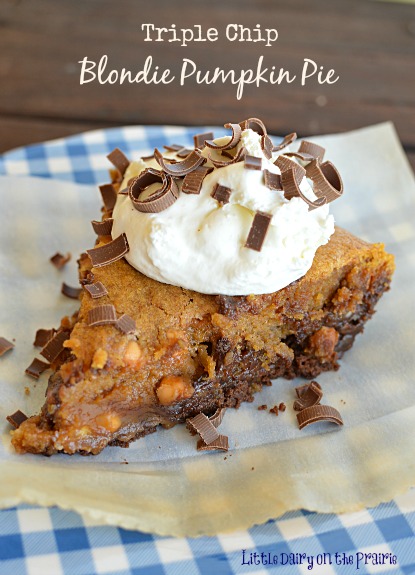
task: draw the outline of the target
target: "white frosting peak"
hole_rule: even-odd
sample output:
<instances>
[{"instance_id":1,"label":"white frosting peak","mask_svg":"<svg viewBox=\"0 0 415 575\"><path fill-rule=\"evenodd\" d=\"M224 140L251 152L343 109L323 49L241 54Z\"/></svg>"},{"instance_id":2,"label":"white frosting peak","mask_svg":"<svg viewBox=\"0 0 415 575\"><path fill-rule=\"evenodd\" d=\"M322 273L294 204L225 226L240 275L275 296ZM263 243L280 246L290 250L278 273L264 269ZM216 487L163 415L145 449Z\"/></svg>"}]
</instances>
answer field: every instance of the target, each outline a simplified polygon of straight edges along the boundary
<instances>
[{"instance_id":1,"label":"white frosting peak","mask_svg":"<svg viewBox=\"0 0 415 575\"><path fill-rule=\"evenodd\" d=\"M161 212L152 214L138 212L133 206L128 196L119 195L113 214L113 238L125 232L131 249L125 257L132 266L155 280L208 294L243 295L269 293L281 289L305 274L311 266L317 248L327 242L334 231L334 222L327 205L311 211L301 198L284 199L283 192L270 190L264 184L262 171L245 169L243 161L213 171L205 177L200 194L181 194L173 205ZM273 215L261 252L244 247L256 210ZM262 154L259 134L249 129L243 132L237 150L244 145L248 154L262 158L262 168L277 174L281 171L272 163L278 154L268 161ZM126 186L129 179L148 167L160 168L155 160L145 161L131 162L121 187ZM222 206L210 195L218 183L232 190L229 203ZM311 198L316 199L305 177L301 184L301 191ZM203 155L225 160L210 148L204 148ZM229 137L214 140L219 144L227 143ZM175 158L174 153L165 153L167 157Z\"/></svg>"}]
</instances>

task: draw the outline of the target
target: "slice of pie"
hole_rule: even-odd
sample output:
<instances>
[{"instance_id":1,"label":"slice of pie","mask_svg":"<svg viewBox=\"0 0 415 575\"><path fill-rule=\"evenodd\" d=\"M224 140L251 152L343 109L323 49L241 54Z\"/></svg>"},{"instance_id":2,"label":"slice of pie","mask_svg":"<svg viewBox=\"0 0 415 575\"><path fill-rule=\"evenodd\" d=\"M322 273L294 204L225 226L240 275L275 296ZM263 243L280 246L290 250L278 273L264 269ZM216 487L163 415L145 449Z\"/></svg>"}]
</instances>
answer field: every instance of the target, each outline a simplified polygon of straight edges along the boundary
<instances>
[{"instance_id":1,"label":"slice of pie","mask_svg":"<svg viewBox=\"0 0 415 575\"><path fill-rule=\"evenodd\" d=\"M313 378L323 371L338 370L339 360L372 315L377 301L389 287L394 268L393 257L385 252L383 245L366 243L340 228L336 228L329 241L316 250L310 269L298 279L271 293L249 295L216 295L162 282L143 274L124 259L114 242L124 242L124 252L129 249L128 238L111 237L110 211L106 210L104 220L110 227L101 228L97 247L79 260L80 280L84 287L79 313L71 320L66 319L57 335L48 345L54 372L49 381L45 403L40 414L27 419L13 433L12 443L17 451L50 455L57 452L97 454L108 445L127 445L133 440L155 431L158 425L170 427L202 412L209 415L222 407L237 407L244 401L252 401L254 393L277 377L291 378L298 376ZM232 192L215 188L212 196L222 210ZM141 199L134 191L135 180L129 182L131 199ZM124 201L129 201L122 184L115 186ZM144 189L153 183L153 176L146 171ZM290 163L292 177L288 187L292 192L296 171ZM106 266L99 258L101 248L107 257ZM241 249L259 251L257 246L242 245ZM274 180L269 189L281 194L276 188L280 184ZM148 197L167 195L159 190ZM177 253L178 266L182 254ZM284 184L284 169L280 170Z\"/></svg>"}]
</instances>

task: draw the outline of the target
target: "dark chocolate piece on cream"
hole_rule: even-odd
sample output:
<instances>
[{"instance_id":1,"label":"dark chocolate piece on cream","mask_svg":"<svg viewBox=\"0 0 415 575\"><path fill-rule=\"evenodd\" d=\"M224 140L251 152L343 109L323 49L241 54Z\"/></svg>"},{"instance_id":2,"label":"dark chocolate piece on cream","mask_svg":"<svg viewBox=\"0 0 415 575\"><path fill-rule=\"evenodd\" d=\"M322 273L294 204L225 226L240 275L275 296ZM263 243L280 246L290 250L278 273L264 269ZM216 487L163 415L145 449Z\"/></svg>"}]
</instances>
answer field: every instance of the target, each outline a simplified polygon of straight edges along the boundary
<instances>
[{"instance_id":1,"label":"dark chocolate piece on cream","mask_svg":"<svg viewBox=\"0 0 415 575\"><path fill-rule=\"evenodd\" d=\"M270 224L272 219L272 215L264 212L257 211L254 217L248 236L245 246L246 247L257 251L261 251L262 247L264 241Z\"/></svg>"},{"instance_id":2,"label":"dark chocolate piece on cream","mask_svg":"<svg viewBox=\"0 0 415 575\"><path fill-rule=\"evenodd\" d=\"M240 126L242 130L251 129L256 132L260 135L266 135L267 131L265 125L263 121L257 118L250 118L240 123Z\"/></svg>"},{"instance_id":3,"label":"dark chocolate piece on cream","mask_svg":"<svg viewBox=\"0 0 415 575\"><path fill-rule=\"evenodd\" d=\"M229 201L232 191L231 189L227 187L217 183L214 189L211 194L211 196L215 199L222 205L229 203Z\"/></svg>"},{"instance_id":4,"label":"dark chocolate piece on cream","mask_svg":"<svg viewBox=\"0 0 415 575\"><path fill-rule=\"evenodd\" d=\"M63 343L69 338L69 333L66 331L58 331L52 339L51 338L39 353L44 357L51 363L55 361L64 349Z\"/></svg>"},{"instance_id":5,"label":"dark chocolate piece on cream","mask_svg":"<svg viewBox=\"0 0 415 575\"><path fill-rule=\"evenodd\" d=\"M114 219L110 218L101 221L93 220L92 219L91 224L97 236L102 236L111 235L112 228Z\"/></svg>"},{"instance_id":6,"label":"dark chocolate piece on cream","mask_svg":"<svg viewBox=\"0 0 415 575\"><path fill-rule=\"evenodd\" d=\"M114 306L111 304L105 304L93 308L88 311L87 322L89 326L98 326L111 324L115 324L117 321L116 311Z\"/></svg>"},{"instance_id":7,"label":"dark chocolate piece on cream","mask_svg":"<svg viewBox=\"0 0 415 575\"><path fill-rule=\"evenodd\" d=\"M273 152L282 150L283 149L289 145L294 141L296 140L297 136L298 135L294 132L285 136L281 142L277 145L273 147Z\"/></svg>"},{"instance_id":8,"label":"dark chocolate piece on cream","mask_svg":"<svg viewBox=\"0 0 415 575\"><path fill-rule=\"evenodd\" d=\"M326 421L334 423L338 425L343 425L343 421L341 416L337 409L333 407L326 405L322 405L318 404L304 409L297 414L297 418L300 430L308 425L322 421Z\"/></svg>"},{"instance_id":9,"label":"dark chocolate piece on cream","mask_svg":"<svg viewBox=\"0 0 415 575\"><path fill-rule=\"evenodd\" d=\"M5 338L4 337L0 337L0 357L8 351L9 351L15 347L14 344Z\"/></svg>"},{"instance_id":10,"label":"dark chocolate piece on cream","mask_svg":"<svg viewBox=\"0 0 415 575\"><path fill-rule=\"evenodd\" d=\"M78 299L82 291L82 288L81 288L70 286L64 282L63 281L61 288L61 293L67 297L73 299Z\"/></svg>"},{"instance_id":11,"label":"dark chocolate piece on cream","mask_svg":"<svg viewBox=\"0 0 415 575\"><path fill-rule=\"evenodd\" d=\"M332 163L328 161L320 164L318 160L313 160L306 168L307 177L311 179L313 183L313 190L315 195L320 199L324 198L325 202L329 203L340 197L343 193L343 183L340 174Z\"/></svg>"},{"instance_id":12,"label":"dark chocolate piece on cream","mask_svg":"<svg viewBox=\"0 0 415 575\"><path fill-rule=\"evenodd\" d=\"M110 264L122 258L129 251L129 247L126 235L123 232L120 236L108 243L98 247L87 250L87 253L92 261L93 267L102 267Z\"/></svg>"},{"instance_id":13,"label":"dark chocolate piece on cream","mask_svg":"<svg viewBox=\"0 0 415 575\"><path fill-rule=\"evenodd\" d=\"M300 144L298 151L299 153L303 153L308 154L322 162L325 154L325 148L319 145L309 141L303 140Z\"/></svg>"},{"instance_id":14,"label":"dark chocolate piece on cream","mask_svg":"<svg viewBox=\"0 0 415 575\"><path fill-rule=\"evenodd\" d=\"M220 145L216 144L213 140L205 140L205 145L215 150L220 151L225 151L234 148L239 143L241 136L242 130L239 124L228 123L223 126L226 128L230 128L232 131L232 135L229 140L229 141L224 144Z\"/></svg>"},{"instance_id":15,"label":"dark chocolate piece on cream","mask_svg":"<svg viewBox=\"0 0 415 575\"><path fill-rule=\"evenodd\" d=\"M284 191L284 197L289 200L294 197L299 197L309 205L309 211L316 208L320 207L326 203L326 198L321 197L314 201L310 200L301 190L299 184L298 177L294 169L290 168L282 173L282 183Z\"/></svg>"},{"instance_id":16,"label":"dark chocolate piece on cream","mask_svg":"<svg viewBox=\"0 0 415 575\"><path fill-rule=\"evenodd\" d=\"M158 170L151 168L147 168L131 181L129 187L129 196L134 208L141 212L148 213L155 213L163 211L174 203L178 199L179 191L176 183L170 175ZM144 199L140 199L141 194L151 185L155 183L160 183L163 185Z\"/></svg>"},{"instance_id":17,"label":"dark chocolate piece on cream","mask_svg":"<svg viewBox=\"0 0 415 575\"><path fill-rule=\"evenodd\" d=\"M207 174L211 172L214 169L209 167L204 166L200 166L185 176L183 182L181 190L183 193L190 194L199 194L203 183L203 181Z\"/></svg>"},{"instance_id":18,"label":"dark chocolate piece on cream","mask_svg":"<svg viewBox=\"0 0 415 575\"><path fill-rule=\"evenodd\" d=\"M298 163L291 159L285 155L280 155L274 163L281 171L282 174L290 169L293 169L299 182L304 178L306 174L306 170Z\"/></svg>"},{"instance_id":19,"label":"dark chocolate piece on cream","mask_svg":"<svg viewBox=\"0 0 415 575\"><path fill-rule=\"evenodd\" d=\"M262 168L262 158L257 157L249 155L245 155L244 162L244 168L248 169L257 170L261 170Z\"/></svg>"},{"instance_id":20,"label":"dark chocolate piece on cream","mask_svg":"<svg viewBox=\"0 0 415 575\"><path fill-rule=\"evenodd\" d=\"M106 288L102 282L97 281L97 282L85 285L84 284L84 289L88 292L93 299L97 299L104 296L108 295L108 292Z\"/></svg>"},{"instance_id":21,"label":"dark chocolate piece on cream","mask_svg":"<svg viewBox=\"0 0 415 575\"><path fill-rule=\"evenodd\" d=\"M204 132L206 133L202 133L194 135L193 140L194 138L194 147L197 148L203 149L205 146L205 141L208 140L213 140L214 138L214 133L212 132Z\"/></svg>"},{"instance_id":22,"label":"dark chocolate piece on cream","mask_svg":"<svg viewBox=\"0 0 415 575\"><path fill-rule=\"evenodd\" d=\"M111 153L107 155L107 159L116 167L123 177L125 172L130 164L130 161L125 155L119 148L115 148Z\"/></svg>"},{"instance_id":23,"label":"dark chocolate piece on cream","mask_svg":"<svg viewBox=\"0 0 415 575\"><path fill-rule=\"evenodd\" d=\"M278 174L273 173L266 169L263 172L264 178L264 182L266 187L272 190L281 191L283 190L281 176Z\"/></svg>"},{"instance_id":24,"label":"dark chocolate piece on cream","mask_svg":"<svg viewBox=\"0 0 415 575\"><path fill-rule=\"evenodd\" d=\"M261 148L265 157L268 159L272 159L273 145L272 141L267 134L265 134L261 136Z\"/></svg>"},{"instance_id":25,"label":"dark chocolate piece on cream","mask_svg":"<svg viewBox=\"0 0 415 575\"><path fill-rule=\"evenodd\" d=\"M134 319L130 316L127 314L123 314L116 322L116 327L121 331L126 334L134 333L136 330L136 323Z\"/></svg>"},{"instance_id":26,"label":"dark chocolate piece on cream","mask_svg":"<svg viewBox=\"0 0 415 575\"><path fill-rule=\"evenodd\" d=\"M156 148L154 152L156 160L163 170L163 171L172 176L180 177L184 176L206 162L206 158L200 154L199 150L194 150L181 162L170 162L164 158L158 149Z\"/></svg>"},{"instance_id":27,"label":"dark chocolate piece on cream","mask_svg":"<svg viewBox=\"0 0 415 575\"><path fill-rule=\"evenodd\" d=\"M116 202L117 196L117 191L114 185L112 183L108 184L100 185L99 188L105 209L109 211L113 210Z\"/></svg>"},{"instance_id":28,"label":"dark chocolate piece on cream","mask_svg":"<svg viewBox=\"0 0 415 575\"><path fill-rule=\"evenodd\" d=\"M28 418L22 411L18 410L14 413L6 417L7 421L16 429L19 428L22 423L28 419Z\"/></svg>"},{"instance_id":29,"label":"dark chocolate piece on cream","mask_svg":"<svg viewBox=\"0 0 415 575\"><path fill-rule=\"evenodd\" d=\"M39 379L40 375L51 367L50 363L48 363L44 362L37 358L34 358L31 364L26 368L25 373L30 376L36 379Z\"/></svg>"},{"instance_id":30,"label":"dark chocolate piece on cream","mask_svg":"<svg viewBox=\"0 0 415 575\"><path fill-rule=\"evenodd\" d=\"M169 145L163 145L163 147L167 150L172 152L176 152L181 150L185 148L185 146L178 144L173 144ZM154 158L154 153L153 156Z\"/></svg>"},{"instance_id":31,"label":"dark chocolate piece on cream","mask_svg":"<svg viewBox=\"0 0 415 575\"><path fill-rule=\"evenodd\" d=\"M72 254L68 253L64 255L58 252L57 253L53 255L50 259L51 263L58 269L62 269L70 260L71 259L71 255Z\"/></svg>"}]
</instances>

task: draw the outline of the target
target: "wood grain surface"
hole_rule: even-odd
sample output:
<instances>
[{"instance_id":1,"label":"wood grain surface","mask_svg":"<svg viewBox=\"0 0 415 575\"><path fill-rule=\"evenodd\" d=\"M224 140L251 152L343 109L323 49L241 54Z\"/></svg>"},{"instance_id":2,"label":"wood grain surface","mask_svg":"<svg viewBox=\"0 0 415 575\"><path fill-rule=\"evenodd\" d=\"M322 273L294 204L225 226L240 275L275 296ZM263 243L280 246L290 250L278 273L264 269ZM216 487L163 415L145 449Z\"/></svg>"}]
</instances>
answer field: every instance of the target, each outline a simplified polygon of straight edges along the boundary
<instances>
[{"instance_id":1,"label":"wood grain surface","mask_svg":"<svg viewBox=\"0 0 415 575\"><path fill-rule=\"evenodd\" d=\"M282 134L295 130L301 135L344 131L383 121L393 121L414 167L415 163L415 7L411 5L355 0L284 0L240 0L236 2L217 0L156 0L152 2L137 0L0 0L0 150L100 127L133 124L221 124L254 115L262 117L271 133ZM333 85L320 85L313 79L304 87L299 83L275 85L247 86L241 101L236 100L236 88L229 84L198 85L192 80L181 88L177 83L161 86L139 84L101 85L96 82L79 85L80 62L85 56L97 61L104 54L108 55L110 68L140 71L148 54L152 56L154 64L178 74L183 58L191 58L201 70L211 70L218 66L226 70L255 67L259 56L263 55L266 65L280 67L299 73L305 57L328 69L333 68L341 78ZM203 29L216 27L221 37L217 42L194 42L184 48L177 42L144 42L142 22L168 27L174 22L178 28L201 24ZM279 38L271 47L265 47L263 42L229 42L224 39L225 26L230 23L278 29Z\"/></svg>"}]
</instances>

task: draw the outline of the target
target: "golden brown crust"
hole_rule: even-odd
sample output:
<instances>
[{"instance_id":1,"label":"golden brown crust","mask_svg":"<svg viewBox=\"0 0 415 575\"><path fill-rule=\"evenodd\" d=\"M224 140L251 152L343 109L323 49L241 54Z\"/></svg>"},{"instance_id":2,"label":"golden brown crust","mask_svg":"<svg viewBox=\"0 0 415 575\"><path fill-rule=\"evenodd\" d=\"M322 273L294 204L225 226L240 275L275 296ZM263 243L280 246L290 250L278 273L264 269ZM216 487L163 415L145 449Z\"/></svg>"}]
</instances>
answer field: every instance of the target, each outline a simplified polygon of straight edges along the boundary
<instances>
[{"instance_id":1,"label":"golden brown crust","mask_svg":"<svg viewBox=\"0 0 415 575\"><path fill-rule=\"evenodd\" d=\"M109 442L127 442L154 429L159 422L167 426L203 410L208 411L224 405L238 406L240 402L252 399L252 394L272 377L302 375L313 377L324 369L337 369L337 355L347 349L372 313L374 304L388 287L394 268L393 257L385 252L382 244L369 244L338 228L328 244L318 249L312 267L304 277L273 294L236 297L206 295L155 281L143 275L121 260L106 267L90 270L88 257L80 259L80 274L84 279L91 270L95 281L103 282L109 293L96 301L84 292L78 317L66 345L72 355L50 379L46 402L41 415L29 419L14 432L13 444L18 452L53 453L57 451L99 453ZM87 322L88 310L103 304L113 304L118 315L127 314L136 319L137 333L126 335L112 325L91 327Z\"/></svg>"}]
</instances>

